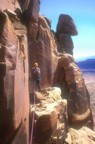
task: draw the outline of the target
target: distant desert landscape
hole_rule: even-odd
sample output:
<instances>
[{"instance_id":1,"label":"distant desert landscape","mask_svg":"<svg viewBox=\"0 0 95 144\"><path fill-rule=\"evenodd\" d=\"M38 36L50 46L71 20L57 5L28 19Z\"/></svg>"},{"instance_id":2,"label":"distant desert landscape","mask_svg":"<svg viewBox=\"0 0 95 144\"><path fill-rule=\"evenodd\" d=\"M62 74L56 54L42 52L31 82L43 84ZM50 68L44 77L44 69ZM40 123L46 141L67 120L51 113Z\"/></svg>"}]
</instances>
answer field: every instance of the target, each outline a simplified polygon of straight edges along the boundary
<instances>
[{"instance_id":1,"label":"distant desert landscape","mask_svg":"<svg viewBox=\"0 0 95 144\"><path fill-rule=\"evenodd\" d=\"M83 72L83 75L85 82L86 85L90 95L90 100L92 111L94 123L95 126L95 72L94 71L92 72Z\"/></svg>"},{"instance_id":2,"label":"distant desert landscape","mask_svg":"<svg viewBox=\"0 0 95 144\"><path fill-rule=\"evenodd\" d=\"M95 108L95 56L89 56L91 57L87 57L83 59L82 57L79 61L77 59L77 63L83 74L83 75L85 82L85 83L90 94L91 102L91 104L93 104Z\"/></svg>"},{"instance_id":3,"label":"distant desert landscape","mask_svg":"<svg viewBox=\"0 0 95 144\"><path fill-rule=\"evenodd\" d=\"M85 82L86 85L91 97L91 100L94 100L95 98L95 72L83 72L83 75Z\"/></svg>"}]
</instances>

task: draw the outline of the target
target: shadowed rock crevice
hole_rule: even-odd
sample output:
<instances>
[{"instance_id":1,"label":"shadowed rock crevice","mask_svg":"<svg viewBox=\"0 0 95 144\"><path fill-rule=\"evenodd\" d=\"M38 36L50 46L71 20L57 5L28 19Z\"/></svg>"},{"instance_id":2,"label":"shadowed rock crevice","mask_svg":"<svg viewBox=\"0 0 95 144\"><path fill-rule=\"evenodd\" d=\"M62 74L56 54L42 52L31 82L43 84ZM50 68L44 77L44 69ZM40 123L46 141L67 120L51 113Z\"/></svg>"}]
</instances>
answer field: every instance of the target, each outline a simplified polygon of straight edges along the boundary
<instances>
[{"instance_id":1,"label":"shadowed rock crevice","mask_svg":"<svg viewBox=\"0 0 95 144\"><path fill-rule=\"evenodd\" d=\"M3 34L4 26L6 18L6 16L4 15L5 14L0 11L0 22L1 20L0 25L0 44L1 42L4 46L5 44L5 38Z\"/></svg>"}]
</instances>

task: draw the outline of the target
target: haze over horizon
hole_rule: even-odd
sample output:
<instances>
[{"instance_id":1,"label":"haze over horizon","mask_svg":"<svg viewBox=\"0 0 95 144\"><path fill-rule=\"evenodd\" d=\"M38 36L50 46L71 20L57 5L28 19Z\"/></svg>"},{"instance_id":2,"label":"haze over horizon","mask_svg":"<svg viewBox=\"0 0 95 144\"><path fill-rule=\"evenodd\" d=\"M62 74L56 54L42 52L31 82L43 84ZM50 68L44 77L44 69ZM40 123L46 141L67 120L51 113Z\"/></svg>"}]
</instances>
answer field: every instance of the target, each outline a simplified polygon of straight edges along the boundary
<instances>
[{"instance_id":1,"label":"haze over horizon","mask_svg":"<svg viewBox=\"0 0 95 144\"><path fill-rule=\"evenodd\" d=\"M73 1L69 0L64 1L62 0L55 0L57 1L51 0L45 1L47 0L41 0L40 11L41 14L46 16L46 17L52 21L51 25L53 30L56 31L56 27L58 22L59 15L62 14L66 14L70 15L73 19L78 31L78 35L76 36L72 36L73 41L74 45L74 56L75 58L82 57L91 56L95 55L95 39L94 41L95 35L95 1L93 0L83 0L85 1L79 0L81 1L71 0Z\"/></svg>"}]
</instances>

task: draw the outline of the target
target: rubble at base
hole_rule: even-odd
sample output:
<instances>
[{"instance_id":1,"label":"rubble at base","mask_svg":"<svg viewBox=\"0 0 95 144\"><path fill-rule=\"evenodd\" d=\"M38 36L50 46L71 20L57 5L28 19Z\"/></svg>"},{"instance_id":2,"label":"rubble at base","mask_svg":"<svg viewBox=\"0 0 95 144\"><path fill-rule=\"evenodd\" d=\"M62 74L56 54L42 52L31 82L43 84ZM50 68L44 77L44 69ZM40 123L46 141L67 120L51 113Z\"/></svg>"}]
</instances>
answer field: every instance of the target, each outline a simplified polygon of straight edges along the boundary
<instances>
[{"instance_id":1,"label":"rubble at base","mask_svg":"<svg viewBox=\"0 0 95 144\"><path fill-rule=\"evenodd\" d=\"M95 131L93 131L90 129L84 126L83 128L82 126L82 128L78 130L71 128L69 129L69 133L66 135L68 135L65 141L68 143L66 144L95 144Z\"/></svg>"},{"instance_id":2,"label":"rubble at base","mask_svg":"<svg viewBox=\"0 0 95 144\"><path fill-rule=\"evenodd\" d=\"M33 103L30 107L30 113L32 114L34 110L35 114L35 120L34 137L35 141L40 144L47 144L48 140L51 143L58 144L63 144L64 139L66 138L66 134L68 129L67 125L68 121L67 112L67 102L66 100L61 98L61 91L58 87L54 88L56 87L48 89L41 94L42 93L37 92L34 93L37 102L39 98L39 100L40 102L35 104L33 107Z\"/></svg>"}]
</instances>

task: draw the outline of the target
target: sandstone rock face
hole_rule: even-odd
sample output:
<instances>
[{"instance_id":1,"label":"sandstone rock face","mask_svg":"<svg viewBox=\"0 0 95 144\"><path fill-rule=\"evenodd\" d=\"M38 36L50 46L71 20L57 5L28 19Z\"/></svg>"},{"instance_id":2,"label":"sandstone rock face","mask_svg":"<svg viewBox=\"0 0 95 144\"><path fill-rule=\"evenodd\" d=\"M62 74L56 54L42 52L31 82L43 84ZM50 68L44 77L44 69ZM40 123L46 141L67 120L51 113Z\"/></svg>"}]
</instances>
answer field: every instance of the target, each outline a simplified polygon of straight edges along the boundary
<instances>
[{"instance_id":1,"label":"sandstone rock face","mask_svg":"<svg viewBox=\"0 0 95 144\"><path fill-rule=\"evenodd\" d=\"M57 63L58 60L57 55L58 57L57 51L57 47L56 42L55 42L53 33L52 33L48 24L46 20L43 16L39 15L39 18L38 23L34 23L30 22L30 28L29 39L30 37L29 42L29 53L30 69L30 75L31 73L31 72L34 62L38 62L39 66L41 70L42 77L41 81L41 85L42 87L46 87L52 84L53 78ZM35 26L35 31L34 29Z\"/></svg>"},{"instance_id":2,"label":"sandstone rock face","mask_svg":"<svg viewBox=\"0 0 95 144\"><path fill-rule=\"evenodd\" d=\"M62 54L59 58L59 60L57 72L59 74L56 74L57 78L56 79L58 83L58 86L64 87L65 84L65 88L63 92L64 94L65 89L67 90L68 108L69 121L73 123L85 121L85 120L90 119L91 121L91 115L90 106L89 101L90 103L89 94L86 88L82 74L80 70L74 61L73 57L71 55L67 54ZM61 76L61 78L60 79L59 72Z\"/></svg>"},{"instance_id":3,"label":"sandstone rock face","mask_svg":"<svg viewBox=\"0 0 95 144\"><path fill-rule=\"evenodd\" d=\"M75 25L73 19L68 15L62 14L59 16L58 25L57 23L57 28L56 32L60 34L61 33L67 34L70 35L77 35L78 33Z\"/></svg>"},{"instance_id":4,"label":"sandstone rock face","mask_svg":"<svg viewBox=\"0 0 95 144\"><path fill-rule=\"evenodd\" d=\"M58 37L58 42L59 44L58 51L62 53L65 52L73 55L73 49L74 47L73 42L71 36L65 34L61 34L61 32Z\"/></svg>"},{"instance_id":5,"label":"sandstone rock face","mask_svg":"<svg viewBox=\"0 0 95 144\"><path fill-rule=\"evenodd\" d=\"M39 15L40 5L40 0L30 0L29 7L28 5L27 13L28 15L27 16L29 17L29 21L36 22L38 22Z\"/></svg>"},{"instance_id":6,"label":"sandstone rock face","mask_svg":"<svg viewBox=\"0 0 95 144\"><path fill-rule=\"evenodd\" d=\"M66 138L66 142L69 144L77 144L75 143L80 144L94 144L95 142L95 132L90 129L86 127L82 127L81 129L77 130L76 130L72 128L69 129L68 137Z\"/></svg>"},{"instance_id":7,"label":"sandstone rock face","mask_svg":"<svg viewBox=\"0 0 95 144\"><path fill-rule=\"evenodd\" d=\"M0 6L0 10L2 10L9 9L13 11L17 8L21 8L20 7L17 1L17 0L1 0L0 3L1 3Z\"/></svg>"},{"instance_id":8,"label":"sandstone rock face","mask_svg":"<svg viewBox=\"0 0 95 144\"><path fill-rule=\"evenodd\" d=\"M30 0L22 0L24 1L20 0L17 0L19 3L22 10L23 11L27 10L28 7L30 2L32 1ZM16 0L14 0L14 1L15 1Z\"/></svg>"},{"instance_id":9,"label":"sandstone rock face","mask_svg":"<svg viewBox=\"0 0 95 144\"><path fill-rule=\"evenodd\" d=\"M59 16L58 25L57 23L56 33L57 39L59 44L58 51L62 53L62 52L66 52L70 54L73 54L73 48L74 48L71 36L79 34L78 33L76 27L73 20L69 15L62 14Z\"/></svg>"},{"instance_id":10,"label":"sandstone rock face","mask_svg":"<svg viewBox=\"0 0 95 144\"><path fill-rule=\"evenodd\" d=\"M43 91L42 90L42 94L41 94L37 92L34 95L36 98L35 102L36 100L35 108L32 104L31 107L30 111L32 114L34 110L35 114L35 119L34 136L34 143L45 144L48 142L51 144L53 143L56 144L63 144L64 139L66 138L67 126L68 119L67 114L67 103L65 99L63 101L61 98L61 92L59 88L50 88ZM38 101L39 99L39 103Z\"/></svg>"},{"instance_id":11,"label":"sandstone rock face","mask_svg":"<svg viewBox=\"0 0 95 144\"><path fill-rule=\"evenodd\" d=\"M28 123L29 125L29 100L28 81L28 57L27 52L28 54L27 43L27 39L26 34L27 36L27 29L21 25L20 29L15 28L9 18L8 14L4 12L0 12L0 24L1 28L0 33L0 143L12 143L13 137L15 137L15 134L19 131L20 127L24 127L22 133L24 133L25 139L25 144L27 143L28 144L29 128ZM16 139L17 143L19 142L19 139ZM12 13L12 15L15 20L15 17Z\"/></svg>"},{"instance_id":12,"label":"sandstone rock face","mask_svg":"<svg viewBox=\"0 0 95 144\"><path fill-rule=\"evenodd\" d=\"M48 24L51 29L51 20L50 20L46 17L44 15L44 17Z\"/></svg>"}]
</instances>

